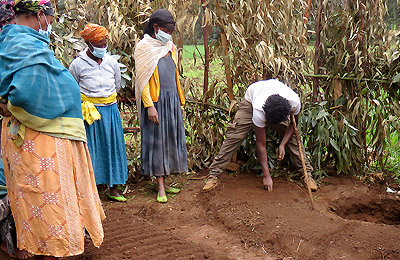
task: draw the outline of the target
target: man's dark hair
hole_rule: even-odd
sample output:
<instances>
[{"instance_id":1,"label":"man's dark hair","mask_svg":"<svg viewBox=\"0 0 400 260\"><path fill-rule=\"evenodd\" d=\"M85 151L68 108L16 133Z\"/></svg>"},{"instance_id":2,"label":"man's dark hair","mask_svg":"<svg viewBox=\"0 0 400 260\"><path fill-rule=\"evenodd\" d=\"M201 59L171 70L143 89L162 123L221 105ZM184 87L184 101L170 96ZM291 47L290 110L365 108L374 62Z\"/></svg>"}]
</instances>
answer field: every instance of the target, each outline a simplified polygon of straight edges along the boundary
<instances>
[{"instance_id":1,"label":"man's dark hair","mask_svg":"<svg viewBox=\"0 0 400 260\"><path fill-rule=\"evenodd\" d=\"M280 123L286 120L287 120L288 116L289 115L291 110L291 106L288 100L277 94L275 94L268 97L263 106L263 111L264 109L267 124L271 125Z\"/></svg>"}]
</instances>

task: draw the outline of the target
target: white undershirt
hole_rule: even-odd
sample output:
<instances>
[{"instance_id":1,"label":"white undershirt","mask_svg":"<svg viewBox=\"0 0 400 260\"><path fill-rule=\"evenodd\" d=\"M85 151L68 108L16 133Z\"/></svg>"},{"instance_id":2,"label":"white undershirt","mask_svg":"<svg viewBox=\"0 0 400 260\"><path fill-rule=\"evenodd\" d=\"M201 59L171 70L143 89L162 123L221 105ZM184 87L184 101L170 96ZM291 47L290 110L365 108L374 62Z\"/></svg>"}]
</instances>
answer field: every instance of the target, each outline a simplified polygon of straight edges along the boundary
<instances>
[{"instance_id":1,"label":"white undershirt","mask_svg":"<svg viewBox=\"0 0 400 260\"><path fill-rule=\"evenodd\" d=\"M259 127L265 127L266 123L265 114L263 110L263 106L266 100L272 95L277 94L282 97L288 100L291 106L291 112L295 115L299 114L301 107L300 99L298 95L289 87L283 83L278 80L274 79L270 79L256 82L250 85L247 90L245 94L244 98L252 104L253 110L253 115L252 119L254 124Z\"/></svg>"}]
</instances>

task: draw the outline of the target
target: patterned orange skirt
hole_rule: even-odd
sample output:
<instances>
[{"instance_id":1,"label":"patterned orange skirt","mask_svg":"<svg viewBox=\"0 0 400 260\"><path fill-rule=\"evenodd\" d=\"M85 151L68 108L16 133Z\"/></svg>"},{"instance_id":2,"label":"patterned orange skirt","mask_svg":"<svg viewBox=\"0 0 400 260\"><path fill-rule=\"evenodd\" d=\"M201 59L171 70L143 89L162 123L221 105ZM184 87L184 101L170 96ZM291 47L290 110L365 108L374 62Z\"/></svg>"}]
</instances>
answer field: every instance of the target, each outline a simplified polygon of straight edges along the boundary
<instances>
[{"instance_id":1,"label":"patterned orange skirt","mask_svg":"<svg viewBox=\"0 0 400 260\"><path fill-rule=\"evenodd\" d=\"M16 224L18 248L26 250L31 254L61 257L77 255L84 252L84 227L88 231L95 246L99 247L103 240L104 235L101 222L105 216L97 191L91 160L86 142L57 138L26 128L24 141L20 149L15 145L7 128L10 118L4 118L1 136L2 153L6 180L12 213Z\"/></svg>"}]
</instances>

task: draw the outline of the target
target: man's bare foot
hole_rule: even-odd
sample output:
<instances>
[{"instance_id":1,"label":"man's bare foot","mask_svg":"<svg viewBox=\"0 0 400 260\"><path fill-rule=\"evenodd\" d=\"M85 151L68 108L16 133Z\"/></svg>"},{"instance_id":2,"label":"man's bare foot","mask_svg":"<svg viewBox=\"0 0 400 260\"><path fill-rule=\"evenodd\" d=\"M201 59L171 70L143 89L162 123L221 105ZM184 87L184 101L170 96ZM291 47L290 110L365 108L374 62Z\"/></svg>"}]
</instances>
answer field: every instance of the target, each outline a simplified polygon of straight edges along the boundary
<instances>
[{"instance_id":1,"label":"man's bare foot","mask_svg":"<svg viewBox=\"0 0 400 260\"><path fill-rule=\"evenodd\" d=\"M8 251L7 246L5 242L2 242L0 246L1 250L8 254L10 257L18 259L28 259L33 257L32 255L25 250L19 250L17 247L15 250L15 254L10 254Z\"/></svg>"},{"instance_id":2,"label":"man's bare foot","mask_svg":"<svg viewBox=\"0 0 400 260\"><path fill-rule=\"evenodd\" d=\"M273 186L273 182L271 177L269 176L265 176L263 177L263 181L264 189L266 189L268 191L272 191Z\"/></svg>"}]
</instances>

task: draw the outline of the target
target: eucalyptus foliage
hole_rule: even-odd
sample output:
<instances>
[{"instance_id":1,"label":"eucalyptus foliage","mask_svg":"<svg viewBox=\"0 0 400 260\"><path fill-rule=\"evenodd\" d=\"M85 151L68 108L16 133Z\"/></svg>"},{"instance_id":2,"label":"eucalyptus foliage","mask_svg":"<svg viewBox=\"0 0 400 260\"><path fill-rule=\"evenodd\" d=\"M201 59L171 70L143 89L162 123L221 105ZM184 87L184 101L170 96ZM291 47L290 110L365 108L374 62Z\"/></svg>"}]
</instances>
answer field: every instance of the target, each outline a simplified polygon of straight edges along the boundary
<instances>
[{"instance_id":1,"label":"eucalyptus foliage","mask_svg":"<svg viewBox=\"0 0 400 260\"><path fill-rule=\"evenodd\" d=\"M323 1L321 43L318 47L321 52L318 62L319 69L318 74L328 76L319 78L320 95L318 99L325 102L318 106L308 105L303 117L305 121L301 128L306 132L314 131L306 138L313 156L318 159L318 165L322 159L325 164L332 163L339 172L352 173L359 173L371 170L385 170L389 163L385 158L385 152L393 146L390 137L392 133L399 133L400 128L397 122L400 116L399 101L400 93L398 84L400 80L398 31L388 31L383 18L386 12L385 0L370 1L358 0L339 0L337 1Z\"/></svg>"},{"instance_id":2,"label":"eucalyptus foliage","mask_svg":"<svg viewBox=\"0 0 400 260\"><path fill-rule=\"evenodd\" d=\"M218 151L223 141L227 123L232 119L236 108L249 84L261 79L278 78L302 94L303 108L299 123L308 152L318 176L324 176L326 166L332 166L339 172L360 174L372 166L382 170L390 168L387 152L398 144L390 143L400 131L399 119L400 115L399 91L400 75L400 52L399 31L388 30L383 18L386 13L385 0L337 0L321 1L321 43L315 48L310 48L309 39L315 37L314 22L303 22L308 3L304 0L291 1L225 0L207 1L202 5L201 0L89 0L59 1L55 26L53 45L56 55L67 66L84 44L78 35L88 21L105 25L110 31L109 49L120 61L126 85L122 94L125 100L121 107L123 112L128 112L127 126L138 126L134 97L134 65L133 54L136 43L140 40L145 22L155 9L168 8L176 18L177 24L173 39L179 50L181 79L188 101L186 107L186 129L190 170L197 170L208 166ZM203 93L203 83L184 70L182 55L183 44L195 38L196 30L205 26L209 27L208 34L214 33L211 43L211 63L225 69L212 71L207 92ZM129 157L133 160L132 167L138 169L140 149L138 132L128 144ZM254 136L250 136L245 142L249 167L256 165ZM274 154L273 144L279 141L278 137L270 135L268 146L269 155L273 160ZM311 96L312 78L319 78L318 97ZM315 0L311 9L312 17L317 17L319 2ZM316 49L319 53L315 72L310 76ZM205 57L196 62L205 62Z\"/></svg>"}]
</instances>

